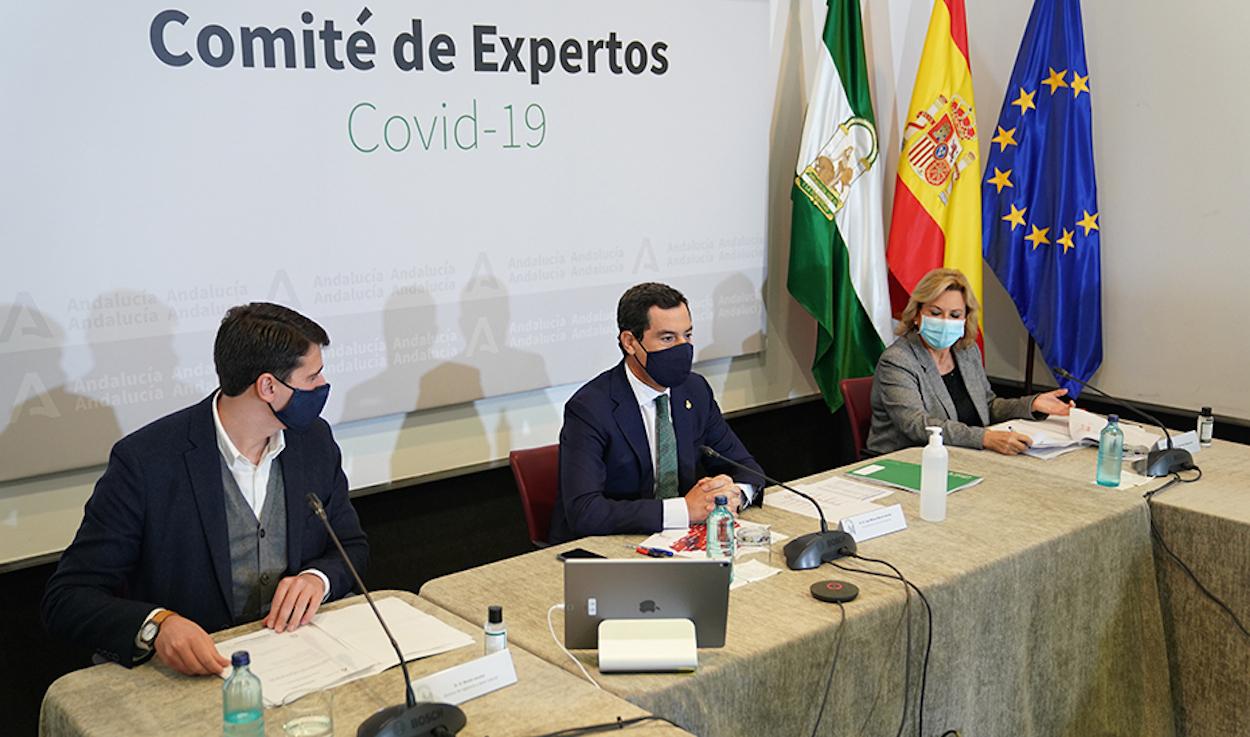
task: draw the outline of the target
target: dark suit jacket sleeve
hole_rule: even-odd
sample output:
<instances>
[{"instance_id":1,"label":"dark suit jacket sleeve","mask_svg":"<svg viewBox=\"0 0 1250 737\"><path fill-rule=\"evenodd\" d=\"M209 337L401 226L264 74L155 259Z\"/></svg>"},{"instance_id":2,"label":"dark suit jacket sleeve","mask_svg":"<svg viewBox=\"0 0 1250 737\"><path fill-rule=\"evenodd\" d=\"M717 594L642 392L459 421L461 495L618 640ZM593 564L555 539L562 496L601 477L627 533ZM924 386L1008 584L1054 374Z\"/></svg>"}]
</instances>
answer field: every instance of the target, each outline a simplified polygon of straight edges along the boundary
<instances>
[{"instance_id":1,"label":"dark suit jacket sleeve","mask_svg":"<svg viewBox=\"0 0 1250 737\"><path fill-rule=\"evenodd\" d=\"M341 450L330 434L328 426L324 426L331 464L329 477L328 492L319 493L329 521L353 564L364 579L367 566L369 550L366 536L362 529L349 497L347 478L342 470ZM326 542L320 556L302 563L300 570L315 568L325 574L330 582L330 593L327 601L338 599L351 594L355 588L355 581L326 532L321 522L314 514L308 519Z\"/></svg>"},{"instance_id":2,"label":"dark suit jacket sleeve","mask_svg":"<svg viewBox=\"0 0 1250 737\"><path fill-rule=\"evenodd\" d=\"M663 525L663 502L654 498L612 499L606 493L607 468L605 462L608 441L605 433L591 415L591 410L575 397L566 404L559 451L560 494L558 501L564 505L565 518L575 537L645 531L660 531ZM653 497L650 490L636 490L636 497Z\"/></svg>"},{"instance_id":3,"label":"dark suit jacket sleeve","mask_svg":"<svg viewBox=\"0 0 1250 737\"><path fill-rule=\"evenodd\" d=\"M144 492L139 463L126 448L114 446L106 471L98 481L85 507L83 521L73 541L62 555L57 569L49 581L42 603L42 615L45 627L53 637L98 650L103 655L128 667L136 663L135 637L147 616L158 604L121 598L117 595L124 586L128 576L138 563L141 551L145 510Z\"/></svg>"},{"instance_id":4,"label":"dark suit jacket sleeve","mask_svg":"<svg viewBox=\"0 0 1250 737\"><path fill-rule=\"evenodd\" d=\"M722 455L755 471L755 473L734 466L717 459L704 459L704 468L713 474L725 474L731 476L736 483L748 484L754 487L755 492L751 502L751 506L763 506L764 489L767 485L763 478L761 468L724 419L710 387L703 381L707 394L708 410L701 444L708 446Z\"/></svg>"}]
</instances>

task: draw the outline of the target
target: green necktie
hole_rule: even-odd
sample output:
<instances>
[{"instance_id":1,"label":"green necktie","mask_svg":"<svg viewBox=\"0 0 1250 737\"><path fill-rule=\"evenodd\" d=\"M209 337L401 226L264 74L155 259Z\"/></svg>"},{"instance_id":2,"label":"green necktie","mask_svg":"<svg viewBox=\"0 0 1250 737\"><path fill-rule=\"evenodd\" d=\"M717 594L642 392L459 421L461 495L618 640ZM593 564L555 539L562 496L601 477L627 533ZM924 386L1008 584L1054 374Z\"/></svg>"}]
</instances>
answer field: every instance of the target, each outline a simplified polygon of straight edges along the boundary
<instances>
[{"instance_id":1,"label":"green necktie","mask_svg":"<svg viewBox=\"0 0 1250 737\"><path fill-rule=\"evenodd\" d=\"M661 393L656 399L657 417L656 437L657 464L656 499L674 498L678 496L678 477L676 439L670 413L669 396Z\"/></svg>"}]
</instances>

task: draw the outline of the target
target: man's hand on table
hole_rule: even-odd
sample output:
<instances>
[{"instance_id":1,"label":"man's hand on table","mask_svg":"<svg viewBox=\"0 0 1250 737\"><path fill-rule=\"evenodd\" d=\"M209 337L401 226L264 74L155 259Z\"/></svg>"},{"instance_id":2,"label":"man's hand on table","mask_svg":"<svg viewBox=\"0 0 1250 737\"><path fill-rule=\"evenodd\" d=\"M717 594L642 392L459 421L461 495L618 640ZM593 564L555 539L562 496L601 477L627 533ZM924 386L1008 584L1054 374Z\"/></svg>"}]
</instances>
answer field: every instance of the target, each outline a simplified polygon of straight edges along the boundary
<instances>
[{"instance_id":1,"label":"man's hand on table","mask_svg":"<svg viewBox=\"0 0 1250 737\"><path fill-rule=\"evenodd\" d=\"M325 584L318 575L308 572L283 578L278 585L269 612L264 621L264 626L279 633L289 630L294 630L312 620L325 594Z\"/></svg>"},{"instance_id":2,"label":"man's hand on table","mask_svg":"<svg viewBox=\"0 0 1250 737\"><path fill-rule=\"evenodd\" d=\"M231 662L219 653L212 638L197 623L174 613L162 622L154 644L157 657L167 666L185 675L219 675Z\"/></svg>"},{"instance_id":3,"label":"man's hand on table","mask_svg":"<svg viewBox=\"0 0 1250 737\"><path fill-rule=\"evenodd\" d=\"M702 523L715 506L715 496L724 495L727 499L727 505L732 513L737 514L741 499L741 490L730 476L724 474L713 477L704 477L697 482L685 496L690 523Z\"/></svg>"}]
</instances>

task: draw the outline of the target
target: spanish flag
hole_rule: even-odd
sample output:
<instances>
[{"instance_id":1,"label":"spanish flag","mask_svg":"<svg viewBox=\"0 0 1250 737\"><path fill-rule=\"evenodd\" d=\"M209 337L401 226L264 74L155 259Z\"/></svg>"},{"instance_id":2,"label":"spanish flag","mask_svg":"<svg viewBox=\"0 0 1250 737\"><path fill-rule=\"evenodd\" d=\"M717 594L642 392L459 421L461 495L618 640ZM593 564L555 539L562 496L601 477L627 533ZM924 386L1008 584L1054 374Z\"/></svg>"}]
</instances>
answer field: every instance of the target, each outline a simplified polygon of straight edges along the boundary
<instances>
[{"instance_id":1,"label":"spanish flag","mask_svg":"<svg viewBox=\"0 0 1250 737\"><path fill-rule=\"evenodd\" d=\"M935 0L913 91L903 141L887 249L892 304L897 314L905 305L912 289L925 273L940 266L959 269L967 276L980 303L982 298L981 164L968 50L964 0Z\"/></svg>"}]
</instances>

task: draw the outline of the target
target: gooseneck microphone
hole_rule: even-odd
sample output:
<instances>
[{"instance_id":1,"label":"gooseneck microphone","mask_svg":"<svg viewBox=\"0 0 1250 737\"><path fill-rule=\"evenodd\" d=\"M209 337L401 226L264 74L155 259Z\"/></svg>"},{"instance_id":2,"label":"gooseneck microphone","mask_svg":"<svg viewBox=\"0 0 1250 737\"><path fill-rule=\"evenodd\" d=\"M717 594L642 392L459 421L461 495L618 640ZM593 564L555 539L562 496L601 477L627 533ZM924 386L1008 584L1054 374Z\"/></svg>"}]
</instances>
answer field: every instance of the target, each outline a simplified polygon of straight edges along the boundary
<instances>
[{"instance_id":1,"label":"gooseneck microphone","mask_svg":"<svg viewBox=\"0 0 1250 737\"><path fill-rule=\"evenodd\" d=\"M340 540L330 524L321 500L313 493L308 493L306 498L310 507L322 523L381 626L396 654L403 673L406 689L406 702L402 704L385 707L369 717L358 728L356 737L452 737L466 725L467 720L462 710L454 705L442 703L417 703L409 672L401 650L355 567L343 547Z\"/></svg>"},{"instance_id":2,"label":"gooseneck microphone","mask_svg":"<svg viewBox=\"0 0 1250 737\"><path fill-rule=\"evenodd\" d=\"M803 570L816 568L826 562L854 554L857 548L854 538L847 532L835 530L830 532L823 510L818 502L809 495L770 477L757 470L726 457L708 446L704 445L699 448L700 452L707 457L727 463L739 469L747 471L759 477L768 484L776 485L809 501L816 507L820 521L820 531L799 536L785 545L783 549L788 567L793 570Z\"/></svg>"},{"instance_id":3,"label":"gooseneck microphone","mask_svg":"<svg viewBox=\"0 0 1250 737\"><path fill-rule=\"evenodd\" d=\"M1074 382L1145 418L1163 431L1167 445L1166 449L1151 449L1148 453L1145 468L1145 475L1152 477L1168 476L1174 473L1195 468L1191 454L1187 450L1175 448L1168 428L1154 416L1125 399L1113 396L1074 376L1064 369L1057 367L1052 370L1059 376Z\"/></svg>"}]
</instances>

